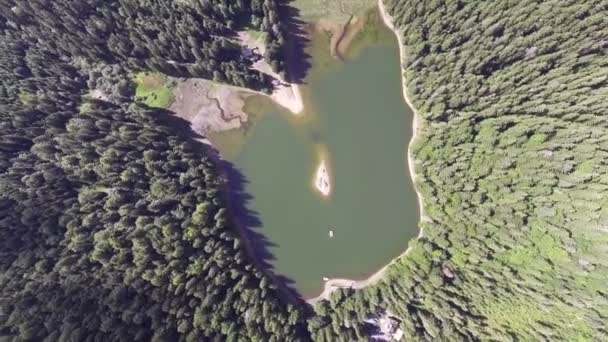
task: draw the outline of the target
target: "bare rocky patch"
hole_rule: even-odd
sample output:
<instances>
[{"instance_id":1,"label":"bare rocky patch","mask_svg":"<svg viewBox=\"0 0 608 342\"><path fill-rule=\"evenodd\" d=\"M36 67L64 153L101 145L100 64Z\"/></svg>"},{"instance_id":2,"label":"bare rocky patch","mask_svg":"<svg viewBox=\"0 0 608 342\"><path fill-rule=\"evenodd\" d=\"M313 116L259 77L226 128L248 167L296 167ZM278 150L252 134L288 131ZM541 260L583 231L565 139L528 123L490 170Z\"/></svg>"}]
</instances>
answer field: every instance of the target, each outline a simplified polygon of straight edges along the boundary
<instances>
[{"instance_id":1,"label":"bare rocky patch","mask_svg":"<svg viewBox=\"0 0 608 342\"><path fill-rule=\"evenodd\" d=\"M219 132L234 129L241 127L242 123L247 121L247 115L243 110L244 100L248 95L233 88L225 85L221 85L204 79L189 79L178 82L173 92L175 100L169 109L177 114L177 116L190 122L194 131L203 135L213 132Z\"/></svg>"}]
</instances>

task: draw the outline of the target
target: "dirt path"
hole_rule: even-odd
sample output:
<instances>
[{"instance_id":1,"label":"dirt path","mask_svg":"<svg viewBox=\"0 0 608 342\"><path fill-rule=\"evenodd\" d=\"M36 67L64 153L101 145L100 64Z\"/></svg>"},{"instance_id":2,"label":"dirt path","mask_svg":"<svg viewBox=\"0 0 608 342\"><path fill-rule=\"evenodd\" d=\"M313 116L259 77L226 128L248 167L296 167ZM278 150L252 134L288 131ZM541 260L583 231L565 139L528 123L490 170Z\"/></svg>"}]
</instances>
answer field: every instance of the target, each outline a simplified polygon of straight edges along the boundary
<instances>
[{"instance_id":1,"label":"dirt path","mask_svg":"<svg viewBox=\"0 0 608 342\"><path fill-rule=\"evenodd\" d=\"M344 288L361 289L373 284L381 280L389 266L390 266L399 259L405 256L411 250L408 247L404 252L365 280L356 280L337 278L331 279L325 282L324 291L318 296L313 298L307 299L307 303L313 305L319 301L329 299L332 292L339 288ZM413 133L408 148L408 162L410 175L416 191L418 199L420 218L420 222L430 221L430 218L425 215L422 196L416 187L416 177L413 157L411 151L420 128L419 115L415 109L407 94L406 81L402 73L402 87L404 99L413 112L413 122L412 127ZM393 26L393 18L387 13L382 0L378 0L378 6L383 20L386 26L394 32L398 41L400 53L401 62L405 56L405 49L400 31ZM421 226L417 239L423 237L423 231Z\"/></svg>"}]
</instances>

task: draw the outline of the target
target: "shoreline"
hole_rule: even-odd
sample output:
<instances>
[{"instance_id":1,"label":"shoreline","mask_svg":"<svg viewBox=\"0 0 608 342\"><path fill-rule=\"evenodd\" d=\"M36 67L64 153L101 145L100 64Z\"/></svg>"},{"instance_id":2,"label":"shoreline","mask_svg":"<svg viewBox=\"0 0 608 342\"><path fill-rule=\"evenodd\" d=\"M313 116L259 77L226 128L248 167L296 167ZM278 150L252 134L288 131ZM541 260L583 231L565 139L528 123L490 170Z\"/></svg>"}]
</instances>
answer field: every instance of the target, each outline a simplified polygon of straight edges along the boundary
<instances>
[{"instance_id":1,"label":"shoreline","mask_svg":"<svg viewBox=\"0 0 608 342\"><path fill-rule=\"evenodd\" d=\"M303 99L297 84L280 85L276 87L271 94L246 88L205 79L191 78L184 80L177 80L177 84L172 92L175 99L168 109L174 112L176 116L189 122L192 129L199 134L206 136L210 133L219 133L235 129L240 129L249 119L249 113L245 112L245 100L252 96L261 96L270 99L272 103L288 111L294 116L300 116L304 109Z\"/></svg>"},{"instance_id":2,"label":"shoreline","mask_svg":"<svg viewBox=\"0 0 608 342\"><path fill-rule=\"evenodd\" d=\"M428 220L424 212L423 199L421 194L416 186L416 182L417 176L415 172L414 161L411 151L412 146L416 140L420 126L420 118L413 104L407 94L406 81L400 64L402 87L402 94L406 103L411 109L413 114L412 127L412 137L408 145L408 165L411 179L415 190L417 194L419 207L420 218L420 222ZM382 0L378 0L378 5L380 13L384 23L395 35L398 41L400 58L400 63L402 62L405 56L405 48L403 42L403 38L400 33L394 26L392 17L387 13ZM419 234L418 238L422 237L422 230Z\"/></svg>"},{"instance_id":3,"label":"shoreline","mask_svg":"<svg viewBox=\"0 0 608 342\"><path fill-rule=\"evenodd\" d=\"M399 45L400 63L402 95L406 103L411 109L413 114L412 127L412 137L409 142L407 156L410 175L418 200L419 209L419 233L416 239L423 237L423 229L420 225L423 222L430 219L425 215L422 196L416 186L416 176L413 157L411 152L411 148L418 136L420 125L419 116L411 101L407 95L406 81L401 67L401 63L405 56L405 49L400 32L396 29L393 23L393 18L387 13L382 0L378 0L378 5L379 11L384 23L396 36ZM306 298L306 302L311 305L323 300L327 300L336 289L341 288L351 288L356 290L364 288L380 280L384 275L388 267L407 254L411 249L408 247L403 253L393 259L387 264L367 278L362 280L355 280L339 278L332 278L325 282L323 291L320 295L310 298Z\"/></svg>"},{"instance_id":4,"label":"shoreline","mask_svg":"<svg viewBox=\"0 0 608 342\"><path fill-rule=\"evenodd\" d=\"M304 111L304 102L298 85L294 83L283 80L270 66L263 58L253 63L252 68L270 76L277 81L271 94L267 94L259 91L255 91L247 88L241 88L246 92L250 92L268 96L276 103L290 111L293 115L298 115ZM241 45L251 50L259 50L260 55L264 55L266 48L266 46L260 38L255 39L249 34L243 31L238 33L238 39Z\"/></svg>"},{"instance_id":5,"label":"shoreline","mask_svg":"<svg viewBox=\"0 0 608 342\"><path fill-rule=\"evenodd\" d=\"M300 116L304 110L304 100L298 84L284 81L279 74L275 72L267 62L261 56L253 64L251 68L271 78L273 87L270 93L202 78L169 78L175 84L171 90L173 101L167 108L177 116L189 122L193 130L199 134L206 136L211 133L219 133L241 128L249 119L249 113L245 112L246 99L252 96L261 96L270 99L272 103L289 112L294 116ZM238 41L244 51L253 51L258 50L263 55L265 48L263 41L259 38L254 40L247 32L238 32Z\"/></svg>"},{"instance_id":6,"label":"shoreline","mask_svg":"<svg viewBox=\"0 0 608 342\"><path fill-rule=\"evenodd\" d=\"M256 93L262 94L268 96L277 104L285 108L290 111L294 115L300 115L303 111L304 105L300 89L298 84L288 82L289 86L284 86L276 87L270 95L260 92ZM286 93L289 89L290 94Z\"/></svg>"},{"instance_id":7,"label":"shoreline","mask_svg":"<svg viewBox=\"0 0 608 342\"><path fill-rule=\"evenodd\" d=\"M247 88L223 84L219 84L232 88L237 91L254 95L261 95L269 98L276 104L288 110L295 116L300 115L304 109L303 99L298 84L288 82L289 86L285 86L275 87L272 93L270 94L254 90ZM286 89L290 91L291 95L285 93Z\"/></svg>"}]
</instances>

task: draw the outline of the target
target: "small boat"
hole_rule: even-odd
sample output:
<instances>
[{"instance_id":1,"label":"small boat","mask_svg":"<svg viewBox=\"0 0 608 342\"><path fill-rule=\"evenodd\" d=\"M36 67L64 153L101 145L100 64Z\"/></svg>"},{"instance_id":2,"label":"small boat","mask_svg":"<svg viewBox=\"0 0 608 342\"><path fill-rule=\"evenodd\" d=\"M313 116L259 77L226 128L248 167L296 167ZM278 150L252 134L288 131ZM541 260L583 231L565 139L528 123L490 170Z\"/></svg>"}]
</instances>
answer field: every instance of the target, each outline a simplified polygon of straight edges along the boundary
<instances>
[{"instance_id":1,"label":"small boat","mask_svg":"<svg viewBox=\"0 0 608 342\"><path fill-rule=\"evenodd\" d=\"M324 279L322 280L326 282L329 281L329 278L325 277L321 278Z\"/></svg>"},{"instance_id":2,"label":"small boat","mask_svg":"<svg viewBox=\"0 0 608 342\"><path fill-rule=\"evenodd\" d=\"M329 237L332 238L333 238L334 234L333 230L330 230L329 233Z\"/></svg>"}]
</instances>

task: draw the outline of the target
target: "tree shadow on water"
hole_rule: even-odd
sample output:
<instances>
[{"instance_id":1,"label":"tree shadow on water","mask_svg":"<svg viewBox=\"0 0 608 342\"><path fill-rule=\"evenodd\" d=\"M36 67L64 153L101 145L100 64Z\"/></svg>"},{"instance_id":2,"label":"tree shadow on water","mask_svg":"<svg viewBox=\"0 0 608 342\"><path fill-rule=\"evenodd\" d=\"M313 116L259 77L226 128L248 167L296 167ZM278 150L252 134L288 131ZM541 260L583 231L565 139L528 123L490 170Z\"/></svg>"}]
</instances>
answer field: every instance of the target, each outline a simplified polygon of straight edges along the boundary
<instances>
[{"instance_id":1,"label":"tree shadow on water","mask_svg":"<svg viewBox=\"0 0 608 342\"><path fill-rule=\"evenodd\" d=\"M288 83L303 84L311 65L311 56L306 52L306 48L310 42L309 35L309 24L303 21L300 16L300 10L290 4L295 0L277 0L279 15L284 26L283 29L287 43L284 51L287 68Z\"/></svg>"},{"instance_id":2,"label":"tree shadow on water","mask_svg":"<svg viewBox=\"0 0 608 342\"><path fill-rule=\"evenodd\" d=\"M261 232L262 224L258 213L250 208L252 199L253 201L254 197L246 191L246 186L249 182L243 174L236 167L233 163L222 159L217 160L218 166L226 180L226 185L224 190L225 202L231 218L231 222L235 225L244 241L248 254L252 256L257 266L269 276L274 282L281 294L283 294L287 300L295 304L303 304L305 301L296 290L294 281L276 272L272 264L276 257L271 253L271 248L278 247L276 243L272 242Z\"/></svg>"},{"instance_id":3,"label":"tree shadow on water","mask_svg":"<svg viewBox=\"0 0 608 342\"><path fill-rule=\"evenodd\" d=\"M284 299L294 304L302 304L306 302L295 288L294 281L276 272L272 263L276 259L271 250L276 244L268 240L261 232L262 224L258 213L249 208L254 197L246 191L246 186L249 182L236 166L229 161L222 159L218 151L212 146L201 142L205 137L193 131L189 122L175 116L172 112L164 110L156 110L156 120L171 128L173 132L194 143L197 150L201 151L214 162L218 171L226 179L222 192L224 202L227 206L228 214L231 226L236 228L239 236L243 241L248 254L257 268L271 278Z\"/></svg>"}]
</instances>

